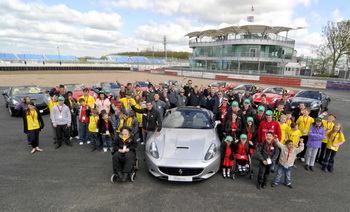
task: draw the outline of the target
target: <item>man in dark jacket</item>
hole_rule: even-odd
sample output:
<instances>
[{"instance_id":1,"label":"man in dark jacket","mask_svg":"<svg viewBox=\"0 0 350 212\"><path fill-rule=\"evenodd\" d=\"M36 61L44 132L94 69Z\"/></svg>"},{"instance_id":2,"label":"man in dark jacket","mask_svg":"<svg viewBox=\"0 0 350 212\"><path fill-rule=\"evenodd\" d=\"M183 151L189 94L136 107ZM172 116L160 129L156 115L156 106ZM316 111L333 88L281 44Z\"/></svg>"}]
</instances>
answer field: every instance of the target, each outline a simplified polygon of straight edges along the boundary
<instances>
[{"instance_id":1,"label":"man in dark jacket","mask_svg":"<svg viewBox=\"0 0 350 212\"><path fill-rule=\"evenodd\" d=\"M258 178L257 187L260 191L261 188L266 188L267 179L269 175L272 162L276 160L279 154L279 149L277 145L273 140L274 140L274 134L270 132L266 132L266 140L260 144L258 144L257 151L258 158L260 161Z\"/></svg>"},{"instance_id":2,"label":"man in dark jacket","mask_svg":"<svg viewBox=\"0 0 350 212\"><path fill-rule=\"evenodd\" d=\"M194 88L193 92L190 92L188 99L189 99L188 102L188 106L194 106L199 107L201 106L202 96L202 95L199 91L198 86L194 86Z\"/></svg>"},{"instance_id":3,"label":"man in dark jacket","mask_svg":"<svg viewBox=\"0 0 350 212\"><path fill-rule=\"evenodd\" d=\"M219 99L215 92L215 89L213 88L211 88L211 92L210 93L207 97L206 109L211 110L215 115L218 111L219 105Z\"/></svg>"},{"instance_id":4,"label":"man in dark jacket","mask_svg":"<svg viewBox=\"0 0 350 212\"><path fill-rule=\"evenodd\" d=\"M143 114L142 119L142 132L143 142L140 144L144 144L153 134L158 135L159 135L162 128L162 122L161 117L158 111L153 108L152 102L147 102L146 104L146 108L140 109L136 108L132 103L131 100L129 103L134 111L138 113L142 113Z\"/></svg>"}]
</instances>

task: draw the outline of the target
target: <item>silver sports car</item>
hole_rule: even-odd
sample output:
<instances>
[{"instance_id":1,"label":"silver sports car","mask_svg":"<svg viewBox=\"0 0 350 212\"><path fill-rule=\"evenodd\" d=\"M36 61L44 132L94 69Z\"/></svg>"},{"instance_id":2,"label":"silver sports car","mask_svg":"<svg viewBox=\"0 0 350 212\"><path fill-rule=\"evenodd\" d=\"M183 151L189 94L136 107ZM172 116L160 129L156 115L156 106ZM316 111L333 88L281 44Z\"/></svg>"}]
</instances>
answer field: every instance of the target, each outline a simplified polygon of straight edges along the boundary
<instances>
[{"instance_id":1,"label":"silver sports car","mask_svg":"<svg viewBox=\"0 0 350 212\"><path fill-rule=\"evenodd\" d=\"M213 121L213 114L209 110L192 107L181 107L172 109L168 111L163 121L163 127L160 134L151 136L146 145L146 162L150 173L159 178L171 181L182 181L186 182L197 181L209 178L215 174L219 170L220 164L220 141L216 132L216 125Z\"/></svg>"}]
</instances>

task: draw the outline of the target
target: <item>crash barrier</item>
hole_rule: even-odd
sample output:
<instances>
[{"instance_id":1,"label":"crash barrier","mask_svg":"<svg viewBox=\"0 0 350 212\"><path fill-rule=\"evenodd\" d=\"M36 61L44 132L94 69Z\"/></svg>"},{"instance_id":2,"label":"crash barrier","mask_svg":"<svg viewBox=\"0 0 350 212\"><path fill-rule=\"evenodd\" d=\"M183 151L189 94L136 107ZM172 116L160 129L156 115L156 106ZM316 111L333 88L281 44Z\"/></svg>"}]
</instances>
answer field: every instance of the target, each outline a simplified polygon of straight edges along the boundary
<instances>
[{"instance_id":1,"label":"crash barrier","mask_svg":"<svg viewBox=\"0 0 350 212\"><path fill-rule=\"evenodd\" d=\"M200 78L213 79L225 81L235 81L255 83L260 83L278 85L296 87L314 88L327 89L346 90L350 90L350 82L335 81L319 80L309 79L293 78L289 77L259 76L252 75L232 74L224 74L208 72L185 71L173 70L165 70L160 74L172 75L176 76L193 77ZM152 68L152 73L154 73Z\"/></svg>"},{"instance_id":2,"label":"crash barrier","mask_svg":"<svg viewBox=\"0 0 350 212\"><path fill-rule=\"evenodd\" d=\"M154 74L164 74L165 70L163 69L151 69L150 72Z\"/></svg>"},{"instance_id":3,"label":"crash barrier","mask_svg":"<svg viewBox=\"0 0 350 212\"><path fill-rule=\"evenodd\" d=\"M126 67L108 66L0 66L0 71L99 71L108 70L115 71L113 70L120 71L131 71L130 67Z\"/></svg>"},{"instance_id":4,"label":"crash barrier","mask_svg":"<svg viewBox=\"0 0 350 212\"><path fill-rule=\"evenodd\" d=\"M344 90L350 90L350 82L333 81L327 81L326 89Z\"/></svg>"}]
</instances>

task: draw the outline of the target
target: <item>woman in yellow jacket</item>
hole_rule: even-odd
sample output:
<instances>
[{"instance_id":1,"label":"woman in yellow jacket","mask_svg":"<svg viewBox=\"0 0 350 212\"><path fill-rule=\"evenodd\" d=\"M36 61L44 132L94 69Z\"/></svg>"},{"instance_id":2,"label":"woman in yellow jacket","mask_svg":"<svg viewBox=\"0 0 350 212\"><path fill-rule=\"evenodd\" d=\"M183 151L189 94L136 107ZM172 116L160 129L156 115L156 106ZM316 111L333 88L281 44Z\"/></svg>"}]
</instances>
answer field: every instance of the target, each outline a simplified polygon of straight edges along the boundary
<instances>
[{"instance_id":1,"label":"woman in yellow jacket","mask_svg":"<svg viewBox=\"0 0 350 212\"><path fill-rule=\"evenodd\" d=\"M37 151L42 152L43 150L39 148L39 133L44 127L44 123L40 113L35 107L34 103L29 101L28 105L28 109L23 112L24 133L25 133L29 136L30 142L32 146L32 150L31 152L32 154Z\"/></svg>"},{"instance_id":2,"label":"woman in yellow jacket","mask_svg":"<svg viewBox=\"0 0 350 212\"><path fill-rule=\"evenodd\" d=\"M327 137L328 137L328 143L327 143L325 156L323 160L322 166L322 170L327 172L328 171L332 173L334 173L334 158L338 150L340 145L341 145L345 142L345 138L343 133L342 130L342 125L339 123L335 123L334 126L333 130L331 131Z\"/></svg>"}]
</instances>

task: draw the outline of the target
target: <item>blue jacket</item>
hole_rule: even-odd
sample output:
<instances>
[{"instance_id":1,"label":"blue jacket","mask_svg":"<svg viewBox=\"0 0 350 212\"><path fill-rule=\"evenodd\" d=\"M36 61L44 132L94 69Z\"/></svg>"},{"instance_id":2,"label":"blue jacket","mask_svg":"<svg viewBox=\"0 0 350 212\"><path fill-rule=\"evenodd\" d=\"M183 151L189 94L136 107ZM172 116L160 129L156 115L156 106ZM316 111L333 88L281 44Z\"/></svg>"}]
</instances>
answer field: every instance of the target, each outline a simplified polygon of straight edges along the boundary
<instances>
[{"instance_id":1,"label":"blue jacket","mask_svg":"<svg viewBox=\"0 0 350 212\"><path fill-rule=\"evenodd\" d=\"M321 146L322 141L325 137L326 135L326 131L324 127L322 125L318 130L316 126L317 125L312 125L308 133L308 141L306 145L307 147L316 148L320 148Z\"/></svg>"}]
</instances>

